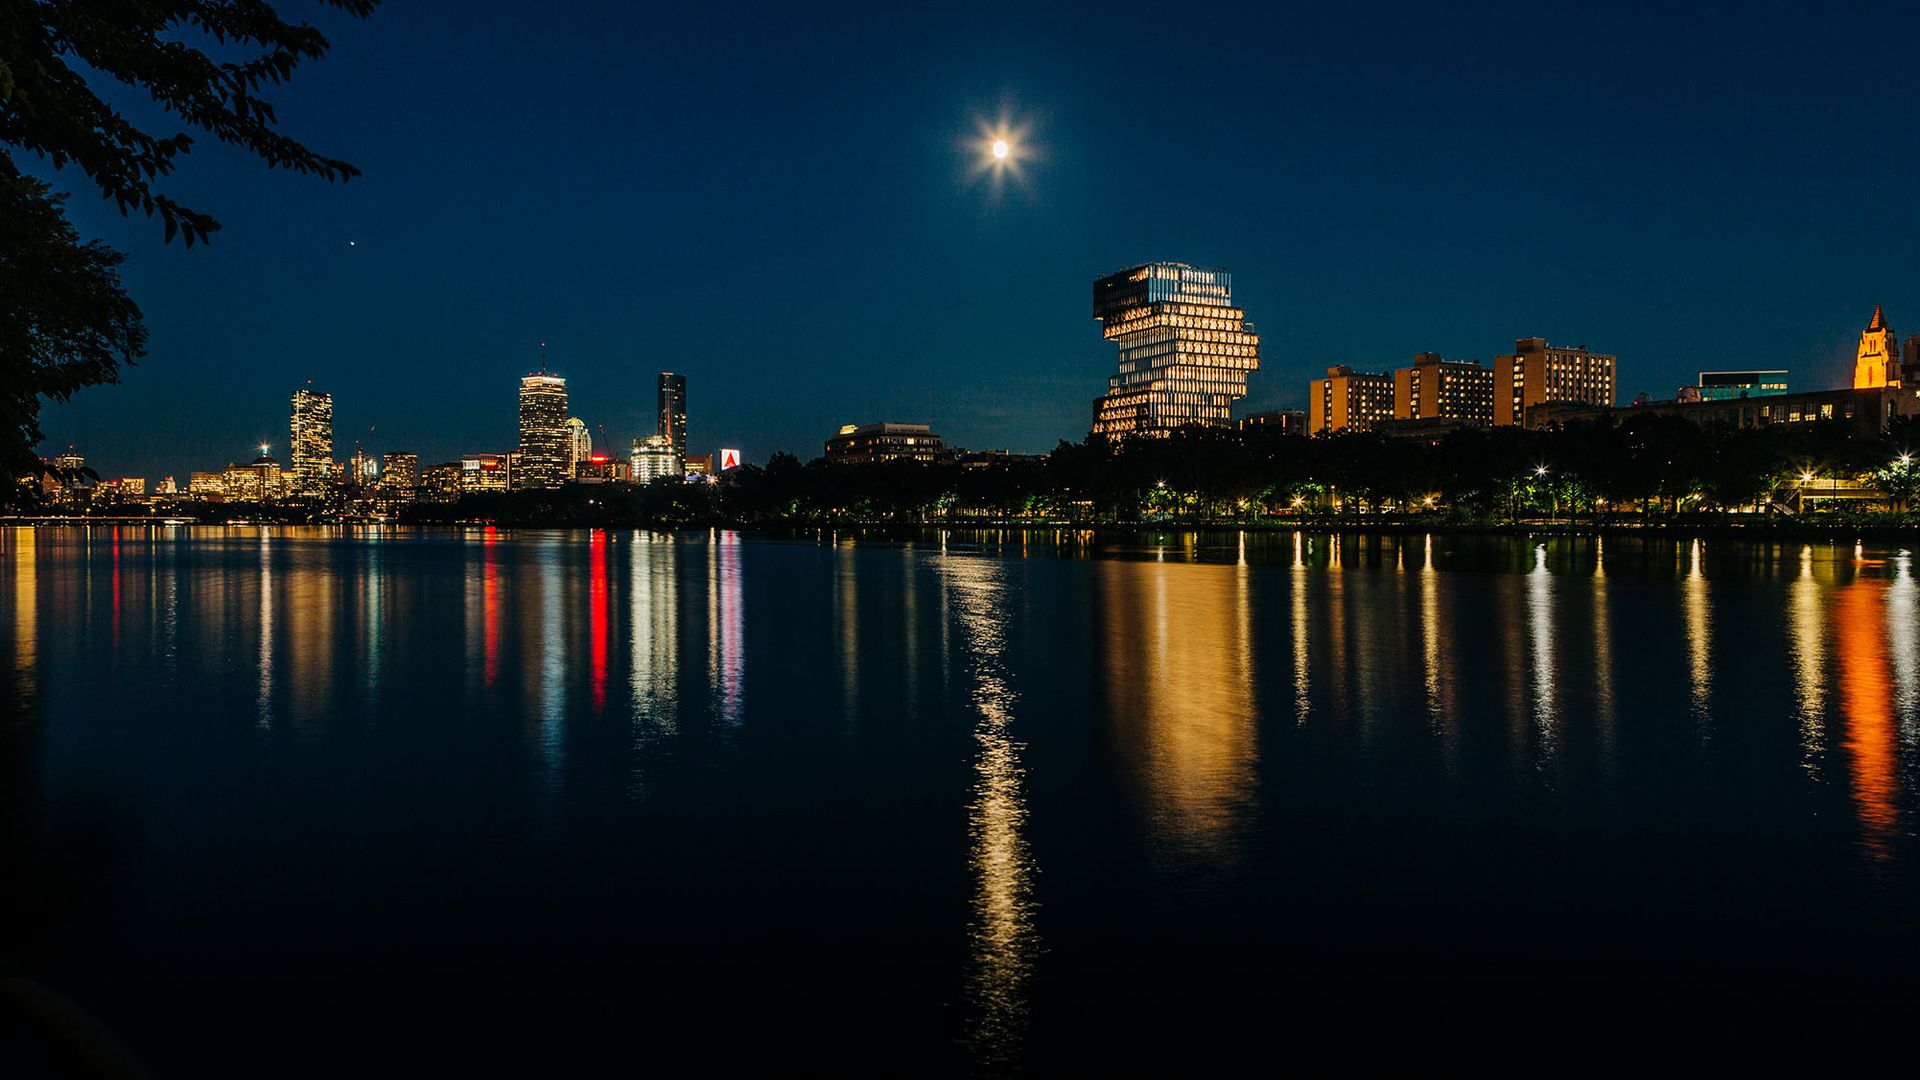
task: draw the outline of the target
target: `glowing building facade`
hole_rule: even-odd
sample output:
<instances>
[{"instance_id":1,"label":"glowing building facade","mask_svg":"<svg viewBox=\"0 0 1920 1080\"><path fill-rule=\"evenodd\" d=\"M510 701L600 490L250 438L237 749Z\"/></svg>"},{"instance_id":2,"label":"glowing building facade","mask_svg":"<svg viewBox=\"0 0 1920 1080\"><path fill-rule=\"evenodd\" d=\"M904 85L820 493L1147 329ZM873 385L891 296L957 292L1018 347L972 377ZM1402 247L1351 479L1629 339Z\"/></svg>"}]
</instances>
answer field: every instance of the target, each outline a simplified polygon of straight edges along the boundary
<instances>
[{"instance_id":1,"label":"glowing building facade","mask_svg":"<svg viewBox=\"0 0 1920 1080\"><path fill-rule=\"evenodd\" d=\"M1894 333L1887 321L1880 306L1876 306L1867 329L1863 331L1857 351L1856 364L1853 385L1855 389L1874 389L1884 387L1900 387L1902 383L1901 351Z\"/></svg>"},{"instance_id":2,"label":"glowing building facade","mask_svg":"<svg viewBox=\"0 0 1920 1080\"><path fill-rule=\"evenodd\" d=\"M656 434L666 437L676 455L684 458L686 451L686 427L687 413L685 376L669 372L661 372L658 378L657 394L658 404L658 423Z\"/></svg>"},{"instance_id":3,"label":"glowing building facade","mask_svg":"<svg viewBox=\"0 0 1920 1080\"><path fill-rule=\"evenodd\" d=\"M1314 435L1350 430L1365 431L1394 417L1394 378L1384 373L1357 372L1344 364L1328 368L1327 377L1310 382L1307 434Z\"/></svg>"},{"instance_id":4,"label":"glowing building facade","mask_svg":"<svg viewBox=\"0 0 1920 1080\"><path fill-rule=\"evenodd\" d=\"M1724 401L1785 394L1789 391L1788 371L1782 369L1768 370L1699 372L1695 390L1700 401Z\"/></svg>"},{"instance_id":5,"label":"glowing building facade","mask_svg":"<svg viewBox=\"0 0 1920 1080\"><path fill-rule=\"evenodd\" d=\"M682 477L685 472L684 459L674 448L669 437L663 433L633 440L629 461L629 476L633 482L643 484L662 477Z\"/></svg>"},{"instance_id":6,"label":"glowing building facade","mask_svg":"<svg viewBox=\"0 0 1920 1080\"><path fill-rule=\"evenodd\" d=\"M511 456L488 453L471 453L463 456L460 466L459 487L460 492L508 491L512 479Z\"/></svg>"},{"instance_id":7,"label":"glowing building facade","mask_svg":"<svg viewBox=\"0 0 1920 1080\"><path fill-rule=\"evenodd\" d=\"M1417 355L1412 366L1398 369L1394 372L1393 417L1399 420L1450 420L1473 426L1487 426L1494 422L1494 375L1491 369L1472 361L1445 361L1438 353L1428 352Z\"/></svg>"},{"instance_id":8,"label":"glowing building facade","mask_svg":"<svg viewBox=\"0 0 1920 1080\"><path fill-rule=\"evenodd\" d=\"M940 458L944 452L944 442L927 424L917 423L884 422L864 425L843 425L824 445L825 455L829 461L840 463L865 463L904 460L930 463Z\"/></svg>"},{"instance_id":9,"label":"glowing building facade","mask_svg":"<svg viewBox=\"0 0 1920 1080\"><path fill-rule=\"evenodd\" d=\"M581 475L581 467L592 461L592 445L591 436L585 421L577 417L570 417L567 422L567 428L569 443L569 453L567 476L571 478Z\"/></svg>"},{"instance_id":10,"label":"glowing building facade","mask_svg":"<svg viewBox=\"0 0 1920 1080\"><path fill-rule=\"evenodd\" d=\"M1230 423L1232 402L1246 395L1248 375L1259 367L1258 336L1242 310L1232 305L1230 276L1225 270L1200 268L1179 263L1161 262L1142 265L1097 280L1093 287L1093 314L1101 323L1104 337L1118 346L1118 372L1109 379L1109 392L1093 402L1093 434L1116 437L1138 434L1161 435L1186 423Z\"/></svg>"},{"instance_id":11,"label":"glowing building facade","mask_svg":"<svg viewBox=\"0 0 1920 1080\"><path fill-rule=\"evenodd\" d=\"M1518 339L1513 355L1497 357L1494 362L1494 423L1498 425L1526 425L1528 409L1544 403L1569 403L1612 407L1616 399L1615 356L1593 353L1584 346L1572 348L1551 345L1542 337Z\"/></svg>"},{"instance_id":12,"label":"glowing building facade","mask_svg":"<svg viewBox=\"0 0 1920 1080\"><path fill-rule=\"evenodd\" d=\"M517 464L512 480L514 488L533 489L551 489L560 487L568 477L573 452L568 427L568 397L565 378L543 372L522 377L519 393L519 444Z\"/></svg>"},{"instance_id":13,"label":"glowing building facade","mask_svg":"<svg viewBox=\"0 0 1920 1080\"><path fill-rule=\"evenodd\" d=\"M413 453L396 452L384 454L382 458L381 486L391 490L409 491L420 486L420 474L418 456Z\"/></svg>"},{"instance_id":14,"label":"glowing building facade","mask_svg":"<svg viewBox=\"0 0 1920 1080\"><path fill-rule=\"evenodd\" d=\"M290 458L291 488L295 495L318 495L324 493L332 473L332 401L330 395L303 388L292 392Z\"/></svg>"}]
</instances>

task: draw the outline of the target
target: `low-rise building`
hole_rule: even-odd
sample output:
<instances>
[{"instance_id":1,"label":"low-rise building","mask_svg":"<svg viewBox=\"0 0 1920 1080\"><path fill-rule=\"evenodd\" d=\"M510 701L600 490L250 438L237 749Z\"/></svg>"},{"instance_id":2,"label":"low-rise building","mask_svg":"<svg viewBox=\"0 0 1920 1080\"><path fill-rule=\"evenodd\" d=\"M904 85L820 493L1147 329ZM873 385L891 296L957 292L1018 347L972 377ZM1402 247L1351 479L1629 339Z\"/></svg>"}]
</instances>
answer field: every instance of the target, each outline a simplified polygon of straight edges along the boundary
<instances>
[{"instance_id":1,"label":"low-rise building","mask_svg":"<svg viewBox=\"0 0 1920 1080\"><path fill-rule=\"evenodd\" d=\"M1776 369L1772 370L1727 371L1699 372L1696 387L1698 400L1717 401L1787 394L1788 390L1788 370Z\"/></svg>"},{"instance_id":2,"label":"low-rise building","mask_svg":"<svg viewBox=\"0 0 1920 1080\"><path fill-rule=\"evenodd\" d=\"M1758 398L1691 402L1645 402L1622 408L1563 403L1545 403L1527 412L1529 428L1550 429L1572 422L1605 419L1621 420L1645 414L1678 416L1699 424L1722 424L1744 427L1838 421L1848 424L1858 435L1877 436L1886 433L1897 418L1920 416L1920 389L1884 387L1861 389L1847 388L1766 396Z\"/></svg>"},{"instance_id":3,"label":"low-rise building","mask_svg":"<svg viewBox=\"0 0 1920 1080\"><path fill-rule=\"evenodd\" d=\"M196 499L212 501L224 501L226 494L226 486L223 473L218 471L195 471L190 472L189 495Z\"/></svg>"},{"instance_id":4,"label":"low-rise building","mask_svg":"<svg viewBox=\"0 0 1920 1080\"><path fill-rule=\"evenodd\" d=\"M486 492L493 491L503 492L509 490L511 478L511 456L494 453L470 453L464 455L460 464L460 489L462 493Z\"/></svg>"},{"instance_id":5,"label":"low-rise building","mask_svg":"<svg viewBox=\"0 0 1920 1080\"><path fill-rule=\"evenodd\" d=\"M632 440L629 461L629 475L633 483L645 484L662 477L680 478L688 472L686 462L676 448L672 436L667 434L655 434Z\"/></svg>"},{"instance_id":6,"label":"low-rise building","mask_svg":"<svg viewBox=\"0 0 1920 1080\"><path fill-rule=\"evenodd\" d=\"M1237 427L1241 430L1269 430L1285 435L1308 435L1308 413L1304 410L1273 410L1254 413L1237 420Z\"/></svg>"},{"instance_id":7,"label":"low-rise building","mask_svg":"<svg viewBox=\"0 0 1920 1080\"><path fill-rule=\"evenodd\" d=\"M844 425L825 444L825 454L828 460L837 463L872 463L902 460L930 463L941 457L944 450L943 440L925 423L882 422L863 425Z\"/></svg>"}]
</instances>

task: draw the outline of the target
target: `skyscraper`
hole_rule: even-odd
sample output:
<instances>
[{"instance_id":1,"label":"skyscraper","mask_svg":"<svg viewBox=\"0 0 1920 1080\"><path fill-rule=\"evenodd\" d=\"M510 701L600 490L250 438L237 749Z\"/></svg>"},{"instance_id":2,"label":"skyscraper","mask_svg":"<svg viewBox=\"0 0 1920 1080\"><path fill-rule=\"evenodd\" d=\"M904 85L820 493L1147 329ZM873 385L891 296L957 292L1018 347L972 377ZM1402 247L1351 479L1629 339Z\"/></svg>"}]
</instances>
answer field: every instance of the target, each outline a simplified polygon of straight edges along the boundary
<instances>
[{"instance_id":1,"label":"skyscraper","mask_svg":"<svg viewBox=\"0 0 1920 1080\"><path fill-rule=\"evenodd\" d=\"M516 488L550 489L559 487L565 482L571 455L571 442L568 431L568 397L565 378L544 371L522 377L519 394L519 457L512 481Z\"/></svg>"},{"instance_id":2,"label":"skyscraper","mask_svg":"<svg viewBox=\"0 0 1920 1080\"><path fill-rule=\"evenodd\" d=\"M420 475L417 454L408 452L385 453L382 458L381 487L391 490L410 490L420 485Z\"/></svg>"},{"instance_id":3,"label":"skyscraper","mask_svg":"<svg viewBox=\"0 0 1920 1080\"><path fill-rule=\"evenodd\" d=\"M569 443L569 457L567 475L570 479L580 475L580 467L590 461L592 447L591 436L585 421L577 417L572 417L567 420Z\"/></svg>"},{"instance_id":4,"label":"skyscraper","mask_svg":"<svg viewBox=\"0 0 1920 1080\"><path fill-rule=\"evenodd\" d=\"M332 469L332 404L330 395L303 388L292 392L290 457L292 491L298 495L317 495L325 492Z\"/></svg>"},{"instance_id":5,"label":"skyscraper","mask_svg":"<svg viewBox=\"0 0 1920 1080\"><path fill-rule=\"evenodd\" d=\"M667 437L675 453L684 457L686 448L686 381L684 376L669 372L661 372L658 378L658 421L657 434Z\"/></svg>"},{"instance_id":6,"label":"skyscraper","mask_svg":"<svg viewBox=\"0 0 1920 1080\"><path fill-rule=\"evenodd\" d=\"M1259 367L1258 336L1240 308L1232 306L1230 276L1225 270L1200 268L1179 263L1159 262L1138 266L1095 281L1093 288L1093 315L1102 322L1103 336L1118 345L1118 373L1110 378L1108 393L1094 401L1093 433L1112 436L1140 433L1161 435L1186 423L1228 423L1233 401L1247 394L1247 375Z\"/></svg>"}]
</instances>

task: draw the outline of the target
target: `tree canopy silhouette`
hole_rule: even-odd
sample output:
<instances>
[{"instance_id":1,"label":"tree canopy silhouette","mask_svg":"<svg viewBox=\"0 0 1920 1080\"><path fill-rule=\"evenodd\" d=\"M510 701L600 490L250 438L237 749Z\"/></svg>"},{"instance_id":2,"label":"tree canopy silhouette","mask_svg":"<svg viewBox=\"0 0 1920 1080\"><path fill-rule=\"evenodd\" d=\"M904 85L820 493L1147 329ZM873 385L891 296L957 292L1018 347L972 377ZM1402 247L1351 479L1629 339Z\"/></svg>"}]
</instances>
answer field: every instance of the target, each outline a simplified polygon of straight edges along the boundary
<instances>
[{"instance_id":1,"label":"tree canopy silhouette","mask_svg":"<svg viewBox=\"0 0 1920 1080\"><path fill-rule=\"evenodd\" d=\"M342 182L359 174L351 164L319 154L279 131L274 107L259 94L288 80L300 63L325 55L328 40L311 24L286 21L267 0L145 0L139 3L100 3L87 0L9 0L0 6L0 464L13 476L35 469L41 398L65 400L82 387L117 381L119 368L144 356L147 337L140 310L122 288L117 270L123 257L98 241L82 242L50 187L21 173L11 154L28 152L61 170L77 169L126 215L136 209L161 221L168 243L177 236L188 246L208 240L221 226L211 214L179 203L156 188L195 143L187 130L158 134L144 130L103 99L90 80L113 80L144 92L181 126L242 148L274 167ZM355 18L370 15L378 0L318 0ZM197 40L230 59L218 59L185 39Z\"/></svg>"}]
</instances>

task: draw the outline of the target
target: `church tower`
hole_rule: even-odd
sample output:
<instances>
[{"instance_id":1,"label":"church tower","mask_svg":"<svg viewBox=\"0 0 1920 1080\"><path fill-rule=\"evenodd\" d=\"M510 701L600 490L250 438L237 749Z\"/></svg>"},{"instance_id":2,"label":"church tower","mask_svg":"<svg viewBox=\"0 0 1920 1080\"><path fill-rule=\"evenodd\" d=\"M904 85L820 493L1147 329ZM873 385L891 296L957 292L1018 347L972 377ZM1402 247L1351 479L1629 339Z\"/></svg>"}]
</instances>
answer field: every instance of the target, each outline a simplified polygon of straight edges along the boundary
<instances>
[{"instance_id":1,"label":"church tower","mask_svg":"<svg viewBox=\"0 0 1920 1080\"><path fill-rule=\"evenodd\" d=\"M1877 305L1868 328L1862 334L1857 354L1854 389L1866 389L1901 385L1900 354L1896 337L1886 321L1881 307Z\"/></svg>"}]
</instances>

